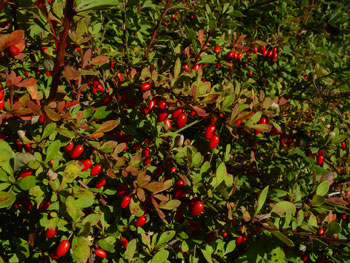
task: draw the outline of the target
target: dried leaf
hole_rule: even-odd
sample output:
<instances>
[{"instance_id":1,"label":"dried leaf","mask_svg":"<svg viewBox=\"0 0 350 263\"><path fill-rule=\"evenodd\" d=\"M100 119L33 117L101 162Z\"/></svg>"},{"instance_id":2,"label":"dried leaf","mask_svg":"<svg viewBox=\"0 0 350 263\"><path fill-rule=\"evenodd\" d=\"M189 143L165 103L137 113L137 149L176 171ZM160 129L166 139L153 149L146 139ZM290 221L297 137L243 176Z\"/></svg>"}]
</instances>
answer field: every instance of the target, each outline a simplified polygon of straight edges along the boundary
<instances>
[{"instance_id":1,"label":"dried leaf","mask_svg":"<svg viewBox=\"0 0 350 263\"><path fill-rule=\"evenodd\" d=\"M32 101L31 100L27 100L29 101L25 101L27 102L25 103L27 107L31 109L35 114L40 115L41 115L41 107L42 106L38 105Z\"/></svg>"},{"instance_id":2,"label":"dried leaf","mask_svg":"<svg viewBox=\"0 0 350 263\"><path fill-rule=\"evenodd\" d=\"M24 30L15 30L17 31L13 31L7 39L6 42L6 44L4 45L2 50L8 47L13 46L20 42L23 39L24 35Z\"/></svg>"},{"instance_id":3,"label":"dried leaf","mask_svg":"<svg viewBox=\"0 0 350 263\"><path fill-rule=\"evenodd\" d=\"M91 49L90 49L86 50L86 51L83 57L83 68L85 68L88 64L89 60L90 62L91 56Z\"/></svg>"},{"instance_id":4,"label":"dried leaf","mask_svg":"<svg viewBox=\"0 0 350 263\"><path fill-rule=\"evenodd\" d=\"M81 77L81 73L77 70L70 66L66 66L64 70L63 71L63 75L69 80L77 80Z\"/></svg>"},{"instance_id":5,"label":"dried leaf","mask_svg":"<svg viewBox=\"0 0 350 263\"><path fill-rule=\"evenodd\" d=\"M203 42L204 30L202 29L201 28L198 32L198 39L201 45L202 46L203 46Z\"/></svg>"},{"instance_id":6,"label":"dried leaf","mask_svg":"<svg viewBox=\"0 0 350 263\"><path fill-rule=\"evenodd\" d=\"M98 56L94 58L93 58L91 62L91 64L96 65L102 65L108 62L109 58L106 56Z\"/></svg>"},{"instance_id":7,"label":"dried leaf","mask_svg":"<svg viewBox=\"0 0 350 263\"><path fill-rule=\"evenodd\" d=\"M145 193L143 189L139 188L137 188L137 195L139 200L143 202L146 200Z\"/></svg>"},{"instance_id":8,"label":"dried leaf","mask_svg":"<svg viewBox=\"0 0 350 263\"><path fill-rule=\"evenodd\" d=\"M49 106L44 106L44 110L49 119L50 119L54 121L59 121L60 119L60 115L56 112L48 107Z\"/></svg>"},{"instance_id":9,"label":"dried leaf","mask_svg":"<svg viewBox=\"0 0 350 263\"><path fill-rule=\"evenodd\" d=\"M28 87L35 86L37 81L36 79L32 78L28 78L26 79L25 79L19 83L16 84L16 86L21 87Z\"/></svg>"}]
</instances>

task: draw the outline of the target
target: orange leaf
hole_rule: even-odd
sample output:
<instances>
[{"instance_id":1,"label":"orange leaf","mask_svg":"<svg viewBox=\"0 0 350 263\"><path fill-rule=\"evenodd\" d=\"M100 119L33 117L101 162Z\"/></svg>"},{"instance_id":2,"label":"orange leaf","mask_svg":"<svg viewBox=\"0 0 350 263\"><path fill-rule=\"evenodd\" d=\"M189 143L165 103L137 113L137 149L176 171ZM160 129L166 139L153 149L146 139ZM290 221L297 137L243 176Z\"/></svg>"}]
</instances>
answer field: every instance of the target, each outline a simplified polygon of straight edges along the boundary
<instances>
[{"instance_id":1,"label":"orange leaf","mask_svg":"<svg viewBox=\"0 0 350 263\"><path fill-rule=\"evenodd\" d=\"M4 49L10 46L13 46L17 44L23 39L24 35L24 31L22 30L15 30L17 31L13 31L7 39L7 40L3 48Z\"/></svg>"},{"instance_id":2,"label":"orange leaf","mask_svg":"<svg viewBox=\"0 0 350 263\"><path fill-rule=\"evenodd\" d=\"M69 80L78 80L80 78L81 74L79 71L69 66L67 66L63 71L63 75Z\"/></svg>"},{"instance_id":3,"label":"orange leaf","mask_svg":"<svg viewBox=\"0 0 350 263\"><path fill-rule=\"evenodd\" d=\"M5 44L7 39L7 35L2 34L1 36L0 34L0 51L1 51L5 48L3 48Z\"/></svg>"},{"instance_id":4,"label":"orange leaf","mask_svg":"<svg viewBox=\"0 0 350 263\"><path fill-rule=\"evenodd\" d=\"M40 115L41 115L41 107L32 101L28 100L27 102L26 100L26 106L32 110L35 114Z\"/></svg>"},{"instance_id":5,"label":"orange leaf","mask_svg":"<svg viewBox=\"0 0 350 263\"><path fill-rule=\"evenodd\" d=\"M93 58L91 62L91 64L96 65L102 65L108 62L109 58L106 56L98 56L94 58Z\"/></svg>"},{"instance_id":6,"label":"orange leaf","mask_svg":"<svg viewBox=\"0 0 350 263\"><path fill-rule=\"evenodd\" d=\"M36 79L32 78L28 78L24 80L19 83L16 84L16 86L21 87L28 87L35 86L37 81Z\"/></svg>"}]
</instances>

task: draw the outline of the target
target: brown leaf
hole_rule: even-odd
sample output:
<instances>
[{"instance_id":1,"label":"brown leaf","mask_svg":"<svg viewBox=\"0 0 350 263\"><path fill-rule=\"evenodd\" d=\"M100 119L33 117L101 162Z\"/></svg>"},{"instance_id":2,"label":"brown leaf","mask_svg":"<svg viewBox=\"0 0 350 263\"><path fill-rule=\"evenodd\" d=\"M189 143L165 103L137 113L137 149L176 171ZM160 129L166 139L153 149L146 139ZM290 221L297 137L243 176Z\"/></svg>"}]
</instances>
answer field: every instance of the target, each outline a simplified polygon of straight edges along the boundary
<instances>
[{"instance_id":1,"label":"brown leaf","mask_svg":"<svg viewBox=\"0 0 350 263\"><path fill-rule=\"evenodd\" d=\"M172 184L172 181L170 180L168 180L163 183L161 182L152 182L148 184L145 188L146 189L149 191L153 193L158 193L166 190L170 188Z\"/></svg>"},{"instance_id":2,"label":"brown leaf","mask_svg":"<svg viewBox=\"0 0 350 263\"><path fill-rule=\"evenodd\" d=\"M137 154L135 154L131 159L129 163L130 166L133 166L139 163L141 159L141 154L139 153Z\"/></svg>"},{"instance_id":3,"label":"brown leaf","mask_svg":"<svg viewBox=\"0 0 350 263\"><path fill-rule=\"evenodd\" d=\"M1 35L0 36L0 51L2 51L7 39L7 35L3 34Z\"/></svg>"},{"instance_id":4,"label":"brown leaf","mask_svg":"<svg viewBox=\"0 0 350 263\"><path fill-rule=\"evenodd\" d=\"M161 201L163 202L167 202L169 199L167 196L159 194L157 194L153 196L155 197L153 198L156 198ZM160 205L161 207L161 204Z\"/></svg>"},{"instance_id":5,"label":"brown leaf","mask_svg":"<svg viewBox=\"0 0 350 263\"><path fill-rule=\"evenodd\" d=\"M49 168L49 169L47 173L47 177L48 175L49 179L53 181L56 180L56 179L58 175L58 174L54 172L54 171Z\"/></svg>"},{"instance_id":6,"label":"brown leaf","mask_svg":"<svg viewBox=\"0 0 350 263\"><path fill-rule=\"evenodd\" d=\"M57 110L59 113L64 113L63 109L65 108L66 102L65 101L61 101L58 103Z\"/></svg>"},{"instance_id":7,"label":"brown leaf","mask_svg":"<svg viewBox=\"0 0 350 263\"><path fill-rule=\"evenodd\" d=\"M93 58L91 62L91 64L96 65L102 65L108 62L109 58L106 56L98 56L94 58Z\"/></svg>"},{"instance_id":8,"label":"brown leaf","mask_svg":"<svg viewBox=\"0 0 350 263\"><path fill-rule=\"evenodd\" d=\"M349 203L342 199L337 197L329 197L331 198L327 198L326 200L331 203L339 204L340 205L347 206Z\"/></svg>"},{"instance_id":9,"label":"brown leaf","mask_svg":"<svg viewBox=\"0 0 350 263\"><path fill-rule=\"evenodd\" d=\"M201 45L201 48L203 46L203 42L204 30L202 29L201 28L198 32L198 39Z\"/></svg>"},{"instance_id":10,"label":"brown leaf","mask_svg":"<svg viewBox=\"0 0 350 263\"><path fill-rule=\"evenodd\" d=\"M120 121L114 120L109 120L101 124L97 130L95 131L98 132L104 132L102 133L107 132L113 130L114 128L118 126L119 122Z\"/></svg>"},{"instance_id":11,"label":"brown leaf","mask_svg":"<svg viewBox=\"0 0 350 263\"><path fill-rule=\"evenodd\" d=\"M167 202L161 202L159 205L161 209L172 210L173 210L178 207L180 206L181 202L180 200L174 199L172 200L171 200Z\"/></svg>"},{"instance_id":12,"label":"brown leaf","mask_svg":"<svg viewBox=\"0 0 350 263\"><path fill-rule=\"evenodd\" d=\"M194 112L195 110L197 114L202 117L205 117L209 115L206 111L206 110L198 106L194 106L193 108Z\"/></svg>"},{"instance_id":13,"label":"brown leaf","mask_svg":"<svg viewBox=\"0 0 350 263\"><path fill-rule=\"evenodd\" d=\"M28 87L35 86L37 81L36 79L32 78L28 78L26 79L25 79L19 83L16 84L16 86L21 87Z\"/></svg>"},{"instance_id":14,"label":"brown leaf","mask_svg":"<svg viewBox=\"0 0 350 263\"><path fill-rule=\"evenodd\" d=\"M241 35L236 42L236 45L243 41L245 37L245 35Z\"/></svg>"},{"instance_id":15,"label":"brown leaf","mask_svg":"<svg viewBox=\"0 0 350 263\"><path fill-rule=\"evenodd\" d=\"M88 137L90 138L100 138L104 136L104 133L99 132L95 132Z\"/></svg>"},{"instance_id":16,"label":"brown leaf","mask_svg":"<svg viewBox=\"0 0 350 263\"><path fill-rule=\"evenodd\" d=\"M336 173L334 172L328 172L324 174L323 174L320 179L319 181L321 182L326 181L328 181L330 184L331 185L333 184L336 177Z\"/></svg>"},{"instance_id":17,"label":"brown leaf","mask_svg":"<svg viewBox=\"0 0 350 263\"><path fill-rule=\"evenodd\" d=\"M159 206L155 199L152 197L152 203L154 206L159 216L162 220L165 219L165 215L159 208Z\"/></svg>"},{"instance_id":18,"label":"brown leaf","mask_svg":"<svg viewBox=\"0 0 350 263\"><path fill-rule=\"evenodd\" d=\"M126 146L126 143L121 143L119 144L118 144L114 151L113 155L116 154L118 155L118 153L122 152L122 150L123 152Z\"/></svg>"},{"instance_id":19,"label":"brown leaf","mask_svg":"<svg viewBox=\"0 0 350 263\"><path fill-rule=\"evenodd\" d=\"M139 200L143 202L146 200L145 193L143 189L141 188L137 188L137 195Z\"/></svg>"},{"instance_id":20,"label":"brown leaf","mask_svg":"<svg viewBox=\"0 0 350 263\"><path fill-rule=\"evenodd\" d=\"M7 37L6 43L3 48L4 49L8 47L13 46L20 42L23 38L24 36L24 30L15 30L17 31L13 31L8 38Z\"/></svg>"},{"instance_id":21,"label":"brown leaf","mask_svg":"<svg viewBox=\"0 0 350 263\"><path fill-rule=\"evenodd\" d=\"M35 114L40 115L41 115L41 107L42 106L38 105L32 101L31 100L27 100L29 101L25 101L27 102L25 103L27 107L31 109Z\"/></svg>"},{"instance_id":22,"label":"brown leaf","mask_svg":"<svg viewBox=\"0 0 350 263\"><path fill-rule=\"evenodd\" d=\"M69 80L77 80L81 77L81 73L77 70L70 66L66 66L64 70L63 69L63 73L64 77L65 77Z\"/></svg>"},{"instance_id":23,"label":"brown leaf","mask_svg":"<svg viewBox=\"0 0 350 263\"><path fill-rule=\"evenodd\" d=\"M143 173L140 173L138 176L136 181L138 186L142 188L148 184L151 180L151 177Z\"/></svg>"},{"instance_id":24,"label":"brown leaf","mask_svg":"<svg viewBox=\"0 0 350 263\"><path fill-rule=\"evenodd\" d=\"M85 68L88 64L91 58L91 49L89 49L84 53L83 60L83 68Z\"/></svg>"},{"instance_id":25,"label":"brown leaf","mask_svg":"<svg viewBox=\"0 0 350 263\"><path fill-rule=\"evenodd\" d=\"M16 46L19 50L21 52L25 49L26 45L25 41L22 39L18 44L17 42Z\"/></svg>"},{"instance_id":26,"label":"brown leaf","mask_svg":"<svg viewBox=\"0 0 350 263\"><path fill-rule=\"evenodd\" d=\"M54 121L59 121L60 119L60 115L56 112L48 107L49 106L44 106L44 110L49 119L50 119Z\"/></svg>"}]
</instances>

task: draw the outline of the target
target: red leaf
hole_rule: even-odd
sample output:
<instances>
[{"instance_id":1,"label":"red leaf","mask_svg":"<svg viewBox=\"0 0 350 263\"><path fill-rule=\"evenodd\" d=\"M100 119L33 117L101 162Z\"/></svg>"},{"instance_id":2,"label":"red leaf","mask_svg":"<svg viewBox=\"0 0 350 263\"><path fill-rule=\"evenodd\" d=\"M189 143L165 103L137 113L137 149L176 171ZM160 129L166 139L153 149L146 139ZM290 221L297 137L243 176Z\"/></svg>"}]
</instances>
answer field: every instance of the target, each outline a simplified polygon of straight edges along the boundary
<instances>
[{"instance_id":1,"label":"red leaf","mask_svg":"<svg viewBox=\"0 0 350 263\"><path fill-rule=\"evenodd\" d=\"M17 44L23 39L24 35L24 31L22 30L15 30L17 31L13 31L7 39L7 40L3 48L4 49L10 46L13 46Z\"/></svg>"}]
</instances>

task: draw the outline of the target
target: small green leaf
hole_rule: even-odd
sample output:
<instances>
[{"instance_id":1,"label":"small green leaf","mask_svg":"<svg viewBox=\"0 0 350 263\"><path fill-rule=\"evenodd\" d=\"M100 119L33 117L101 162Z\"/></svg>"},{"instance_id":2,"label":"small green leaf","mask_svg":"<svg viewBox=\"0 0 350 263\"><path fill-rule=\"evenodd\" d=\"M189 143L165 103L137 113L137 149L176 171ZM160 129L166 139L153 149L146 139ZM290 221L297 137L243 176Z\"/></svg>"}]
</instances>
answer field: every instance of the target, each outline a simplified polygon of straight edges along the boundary
<instances>
[{"instance_id":1,"label":"small green leaf","mask_svg":"<svg viewBox=\"0 0 350 263\"><path fill-rule=\"evenodd\" d=\"M160 203L160 205L159 205L161 209L172 210L178 207L179 205L180 207L181 202L180 200L175 199L165 202Z\"/></svg>"},{"instance_id":2,"label":"small green leaf","mask_svg":"<svg viewBox=\"0 0 350 263\"><path fill-rule=\"evenodd\" d=\"M78 163L80 162L76 161L70 161L67 165L64 171L64 177L68 183L73 182L75 178L77 178L79 175L83 166Z\"/></svg>"},{"instance_id":3,"label":"small green leaf","mask_svg":"<svg viewBox=\"0 0 350 263\"><path fill-rule=\"evenodd\" d=\"M178 78L179 75L181 70L181 62L180 58L177 58L175 65L174 72L174 77L175 79Z\"/></svg>"},{"instance_id":4,"label":"small green leaf","mask_svg":"<svg viewBox=\"0 0 350 263\"><path fill-rule=\"evenodd\" d=\"M291 211L293 215L296 211L296 208L294 204L290 202L286 201L282 201L278 203L272 208L271 213L275 213L281 216L283 216L284 213L288 211Z\"/></svg>"},{"instance_id":5,"label":"small green leaf","mask_svg":"<svg viewBox=\"0 0 350 263\"><path fill-rule=\"evenodd\" d=\"M318 195L314 195L312 199L311 204L313 206L320 206L324 204L325 202L325 198L322 196Z\"/></svg>"},{"instance_id":6,"label":"small green leaf","mask_svg":"<svg viewBox=\"0 0 350 263\"><path fill-rule=\"evenodd\" d=\"M113 0L98 0L100 1L92 0L81 0L79 4L77 5L76 10L77 12L81 12L91 10L108 9L114 7L116 7L121 4L117 1Z\"/></svg>"},{"instance_id":7,"label":"small green leaf","mask_svg":"<svg viewBox=\"0 0 350 263\"><path fill-rule=\"evenodd\" d=\"M232 252L236 248L236 244L235 240L231 240L227 245L226 247L225 254L225 255Z\"/></svg>"},{"instance_id":8,"label":"small green leaf","mask_svg":"<svg viewBox=\"0 0 350 263\"><path fill-rule=\"evenodd\" d=\"M15 172L21 168L26 165L31 161L37 160L36 159L34 156L34 155L26 153L17 153L14 160L14 170Z\"/></svg>"},{"instance_id":9,"label":"small green leaf","mask_svg":"<svg viewBox=\"0 0 350 263\"><path fill-rule=\"evenodd\" d=\"M214 55L206 55L204 56L203 56L200 62L199 63L199 64L206 63L214 63L216 59Z\"/></svg>"},{"instance_id":10,"label":"small green leaf","mask_svg":"<svg viewBox=\"0 0 350 263\"><path fill-rule=\"evenodd\" d=\"M60 141L58 140L55 141L51 143L50 144L47 149L45 161L46 162L50 161L50 160L55 158L58 153L60 149L61 145Z\"/></svg>"},{"instance_id":11,"label":"small green leaf","mask_svg":"<svg viewBox=\"0 0 350 263\"><path fill-rule=\"evenodd\" d=\"M154 257L153 257L151 262L154 263L158 263L158 262L160 263L167 262L167 259L169 255L169 251L165 250L161 250L157 252Z\"/></svg>"},{"instance_id":12,"label":"small green leaf","mask_svg":"<svg viewBox=\"0 0 350 263\"><path fill-rule=\"evenodd\" d=\"M2 140L0 140L0 167L7 164L10 159L15 157L15 153L12 150L9 144L6 142Z\"/></svg>"},{"instance_id":13,"label":"small green leaf","mask_svg":"<svg viewBox=\"0 0 350 263\"><path fill-rule=\"evenodd\" d=\"M257 215L263 206L266 200L269 187L270 186L266 186L260 194L260 195L258 199L258 204L256 210L254 214L254 218Z\"/></svg>"},{"instance_id":14,"label":"small green leaf","mask_svg":"<svg viewBox=\"0 0 350 263\"><path fill-rule=\"evenodd\" d=\"M292 240L287 237L287 236L282 233L278 231L272 231L271 233L277 238L285 244L290 247L294 247L294 244Z\"/></svg>"},{"instance_id":15,"label":"small green leaf","mask_svg":"<svg viewBox=\"0 0 350 263\"><path fill-rule=\"evenodd\" d=\"M129 259L127 260L131 260L134 256L136 250L137 240L138 239L135 239L131 240L128 244L125 254L124 258Z\"/></svg>"},{"instance_id":16,"label":"small green leaf","mask_svg":"<svg viewBox=\"0 0 350 263\"><path fill-rule=\"evenodd\" d=\"M15 199L15 195L11 192L8 192L0 191L0 208L5 208L10 206L14 203L16 198Z\"/></svg>"},{"instance_id":17,"label":"small green leaf","mask_svg":"<svg viewBox=\"0 0 350 263\"><path fill-rule=\"evenodd\" d=\"M35 186L36 178L35 176L26 176L28 177L21 178L19 179L18 184L18 185L22 190L26 191Z\"/></svg>"},{"instance_id":18,"label":"small green leaf","mask_svg":"<svg viewBox=\"0 0 350 263\"><path fill-rule=\"evenodd\" d=\"M56 123L52 122L48 124L45 128L42 135L41 140L42 140L47 137L51 135L54 130L55 130L57 126Z\"/></svg>"},{"instance_id":19,"label":"small green leaf","mask_svg":"<svg viewBox=\"0 0 350 263\"><path fill-rule=\"evenodd\" d=\"M323 182L319 184L316 190L316 194L322 196L323 196L328 193L330 185L331 184L327 181L323 181Z\"/></svg>"},{"instance_id":20,"label":"small green leaf","mask_svg":"<svg viewBox=\"0 0 350 263\"><path fill-rule=\"evenodd\" d=\"M227 176L227 172L225 163L221 162L216 171L216 185L215 187L219 186L224 180L224 177Z\"/></svg>"},{"instance_id":21,"label":"small green leaf","mask_svg":"<svg viewBox=\"0 0 350 263\"><path fill-rule=\"evenodd\" d=\"M156 245L156 248L160 246L160 245L165 243L169 241L175 236L176 232L174 231L167 231L163 233L162 233Z\"/></svg>"},{"instance_id":22,"label":"small green leaf","mask_svg":"<svg viewBox=\"0 0 350 263\"><path fill-rule=\"evenodd\" d=\"M73 237L72 246L72 252L73 258L76 260L73 262L85 263L89 257L90 253L90 249L89 242L86 237L79 236L75 236Z\"/></svg>"},{"instance_id":23,"label":"small green leaf","mask_svg":"<svg viewBox=\"0 0 350 263\"><path fill-rule=\"evenodd\" d=\"M230 106L232 106L233 103L235 99L235 94L233 93L229 94L231 95L226 96L222 104L222 109L223 111L227 110Z\"/></svg>"},{"instance_id":24,"label":"small green leaf","mask_svg":"<svg viewBox=\"0 0 350 263\"><path fill-rule=\"evenodd\" d=\"M326 233L330 235L333 234L338 234L340 233L342 228L341 229L341 225L337 222L332 221L329 225L327 230Z\"/></svg>"}]
</instances>

